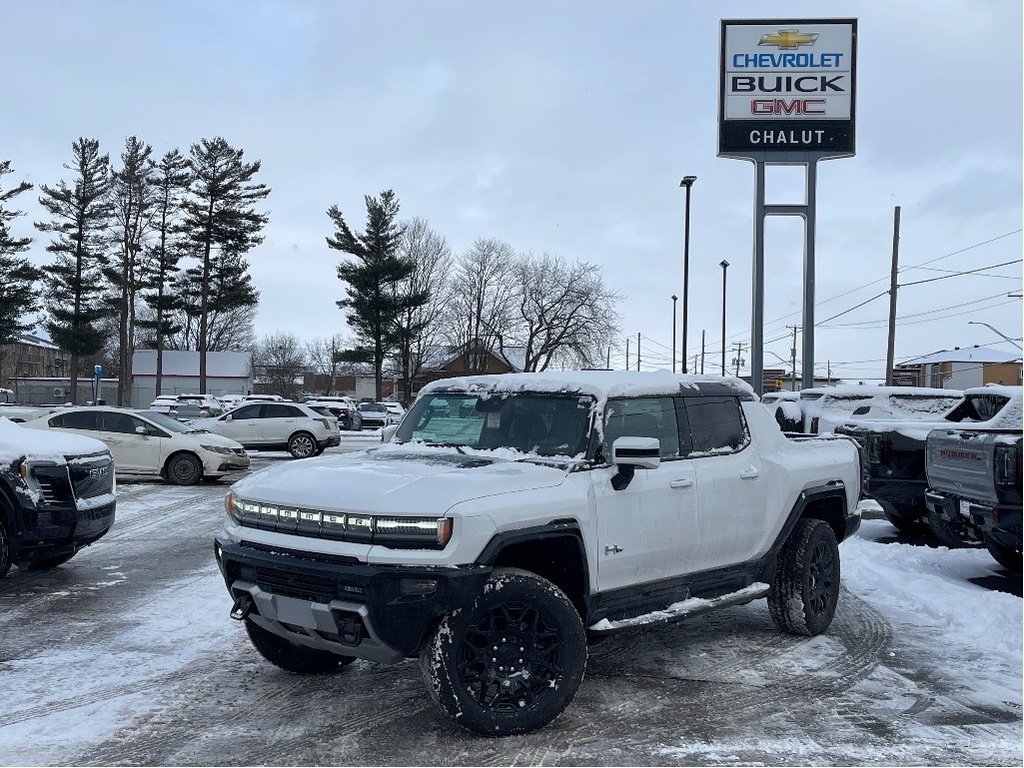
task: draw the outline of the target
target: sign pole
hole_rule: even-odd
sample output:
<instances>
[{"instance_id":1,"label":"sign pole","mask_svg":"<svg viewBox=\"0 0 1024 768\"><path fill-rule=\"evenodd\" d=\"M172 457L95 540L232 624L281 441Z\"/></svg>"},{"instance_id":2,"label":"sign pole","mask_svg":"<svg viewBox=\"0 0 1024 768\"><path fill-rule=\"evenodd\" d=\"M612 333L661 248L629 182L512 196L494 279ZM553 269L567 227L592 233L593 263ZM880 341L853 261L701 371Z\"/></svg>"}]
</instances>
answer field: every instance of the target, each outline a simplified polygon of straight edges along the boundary
<instances>
[{"instance_id":1,"label":"sign pole","mask_svg":"<svg viewBox=\"0 0 1024 768\"><path fill-rule=\"evenodd\" d=\"M754 162L755 168L754 220L752 271L752 316L751 339L751 384L755 392L759 395L763 392L763 350L764 306L764 222L766 214L765 207L765 162L759 160Z\"/></svg>"},{"instance_id":2,"label":"sign pole","mask_svg":"<svg viewBox=\"0 0 1024 768\"><path fill-rule=\"evenodd\" d=\"M806 164L806 194L804 218L805 228L803 307L803 339L802 388L814 387L814 324L815 270L816 183L816 159Z\"/></svg>"}]
</instances>

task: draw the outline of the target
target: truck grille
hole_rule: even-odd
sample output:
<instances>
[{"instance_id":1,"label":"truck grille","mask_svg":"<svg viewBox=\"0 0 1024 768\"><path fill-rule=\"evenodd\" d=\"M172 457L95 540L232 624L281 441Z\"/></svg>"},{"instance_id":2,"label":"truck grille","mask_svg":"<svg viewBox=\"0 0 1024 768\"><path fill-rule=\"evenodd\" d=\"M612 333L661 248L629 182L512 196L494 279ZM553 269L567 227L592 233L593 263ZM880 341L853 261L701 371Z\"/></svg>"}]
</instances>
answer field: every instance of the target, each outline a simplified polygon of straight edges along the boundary
<instances>
[{"instance_id":1,"label":"truck grille","mask_svg":"<svg viewBox=\"0 0 1024 768\"><path fill-rule=\"evenodd\" d=\"M32 475L38 484L41 492L41 502L47 504L73 504L73 497L68 475L68 470L66 466L37 466L32 469Z\"/></svg>"},{"instance_id":2,"label":"truck grille","mask_svg":"<svg viewBox=\"0 0 1024 768\"><path fill-rule=\"evenodd\" d=\"M106 454L94 454L96 455L69 459L68 470L76 498L89 498L113 492L114 474L114 467L110 456Z\"/></svg>"},{"instance_id":3,"label":"truck grille","mask_svg":"<svg viewBox=\"0 0 1024 768\"><path fill-rule=\"evenodd\" d=\"M268 567L256 567L255 572L255 582L261 589L276 594L322 603L327 603L337 597L337 583L333 578L311 574L304 574L286 571Z\"/></svg>"}]
</instances>

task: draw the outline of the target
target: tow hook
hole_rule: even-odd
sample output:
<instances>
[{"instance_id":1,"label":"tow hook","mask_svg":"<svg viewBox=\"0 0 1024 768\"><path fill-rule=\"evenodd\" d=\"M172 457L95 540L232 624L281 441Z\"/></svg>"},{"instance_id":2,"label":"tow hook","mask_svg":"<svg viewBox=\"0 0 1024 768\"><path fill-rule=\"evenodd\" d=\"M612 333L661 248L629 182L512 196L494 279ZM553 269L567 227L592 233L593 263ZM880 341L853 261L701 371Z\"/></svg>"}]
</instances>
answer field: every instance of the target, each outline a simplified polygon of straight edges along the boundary
<instances>
[{"instance_id":1,"label":"tow hook","mask_svg":"<svg viewBox=\"0 0 1024 768\"><path fill-rule=\"evenodd\" d=\"M251 596L246 593L241 593L236 596L230 614L230 618L240 621L244 620L251 612L253 608L253 602Z\"/></svg>"}]
</instances>

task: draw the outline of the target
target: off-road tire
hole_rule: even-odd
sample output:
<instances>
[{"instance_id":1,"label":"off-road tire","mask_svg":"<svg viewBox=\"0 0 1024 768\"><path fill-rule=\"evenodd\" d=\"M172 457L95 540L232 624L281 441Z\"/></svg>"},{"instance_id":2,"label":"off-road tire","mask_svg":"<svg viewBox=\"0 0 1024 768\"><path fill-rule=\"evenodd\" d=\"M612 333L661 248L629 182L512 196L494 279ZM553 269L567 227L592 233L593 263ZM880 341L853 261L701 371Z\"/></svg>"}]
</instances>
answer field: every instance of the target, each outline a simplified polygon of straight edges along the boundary
<instances>
[{"instance_id":1,"label":"off-road tire","mask_svg":"<svg viewBox=\"0 0 1024 768\"><path fill-rule=\"evenodd\" d=\"M986 536L985 544L990 554L997 562L1012 573L1020 574L1022 571L1022 552L1004 546ZM2 576L2 565L0 565L0 576Z\"/></svg>"},{"instance_id":2,"label":"off-road tire","mask_svg":"<svg viewBox=\"0 0 1024 768\"><path fill-rule=\"evenodd\" d=\"M778 558L768 597L768 605L773 622L785 632L798 635L811 636L824 632L829 626L835 614L840 585L840 565L838 545L832 528L824 521L813 519L801 519L784 544Z\"/></svg>"},{"instance_id":3,"label":"off-road tire","mask_svg":"<svg viewBox=\"0 0 1024 768\"><path fill-rule=\"evenodd\" d=\"M570 704L583 678L587 657L586 632L579 615L569 598L554 584L530 572L514 569L496 569L479 595L470 605L454 610L441 619L421 651L420 662L427 688L437 705L460 726L479 735L496 737L530 732L549 724Z\"/></svg>"},{"instance_id":4,"label":"off-road tire","mask_svg":"<svg viewBox=\"0 0 1024 768\"><path fill-rule=\"evenodd\" d=\"M11 558L11 549L10 540L4 523L0 520L0 579L2 579L10 569L12 563ZM0 507L0 515L4 511Z\"/></svg>"},{"instance_id":5,"label":"off-road tire","mask_svg":"<svg viewBox=\"0 0 1024 768\"><path fill-rule=\"evenodd\" d=\"M971 543L964 539L956 530L952 524L933 509L929 508L927 516L927 524L931 535L938 544L953 549L969 547Z\"/></svg>"},{"instance_id":6,"label":"off-road tire","mask_svg":"<svg viewBox=\"0 0 1024 768\"><path fill-rule=\"evenodd\" d=\"M69 561L76 553L72 552L61 555L52 557L33 560L27 563L24 567L30 571L40 571L53 569Z\"/></svg>"},{"instance_id":7,"label":"off-road tire","mask_svg":"<svg viewBox=\"0 0 1024 768\"><path fill-rule=\"evenodd\" d=\"M292 457L297 459L308 458L316 455L317 441L312 435L307 432L297 432L290 437L287 444L288 451Z\"/></svg>"},{"instance_id":8,"label":"off-road tire","mask_svg":"<svg viewBox=\"0 0 1024 768\"><path fill-rule=\"evenodd\" d=\"M203 477L203 464L195 455L188 453L178 453L171 457L167 464L166 473L168 480L176 485L195 485L201 482Z\"/></svg>"},{"instance_id":9,"label":"off-road tire","mask_svg":"<svg viewBox=\"0 0 1024 768\"><path fill-rule=\"evenodd\" d=\"M244 623L248 635L253 646L263 658L285 671L297 674L327 674L336 672L342 667L354 661L354 657L343 656L327 651L311 648L293 643L255 624L252 620L247 618Z\"/></svg>"}]
</instances>

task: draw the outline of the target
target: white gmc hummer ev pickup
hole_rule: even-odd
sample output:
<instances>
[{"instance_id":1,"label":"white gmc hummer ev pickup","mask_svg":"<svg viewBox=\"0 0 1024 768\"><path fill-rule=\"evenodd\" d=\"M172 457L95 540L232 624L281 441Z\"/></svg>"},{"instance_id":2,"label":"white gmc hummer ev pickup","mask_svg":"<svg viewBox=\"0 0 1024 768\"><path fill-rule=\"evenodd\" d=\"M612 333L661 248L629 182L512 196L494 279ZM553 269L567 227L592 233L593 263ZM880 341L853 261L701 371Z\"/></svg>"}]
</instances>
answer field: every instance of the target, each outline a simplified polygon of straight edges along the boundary
<instances>
[{"instance_id":1,"label":"white gmc hummer ev pickup","mask_svg":"<svg viewBox=\"0 0 1024 768\"><path fill-rule=\"evenodd\" d=\"M811 636L827 629L836 610L840 577L839 542L857 531L860 472L857 447L844 438L787 439L747 385L736 379L668 374L577 371L471 377L438 381L426 386L389 443L360 453L303 460L257 472L233 485L226 499L227 525L214 550L233 602L232 617L243 621L254 647L270 662L295 673L335 671L357 658L389 663L418 655L429 691L446 713L471 732L497 736L531 731L550 722L570 703L584 675L588 638L766 597L773 622L787 632Z\"/></svg>"}]
</instances>

